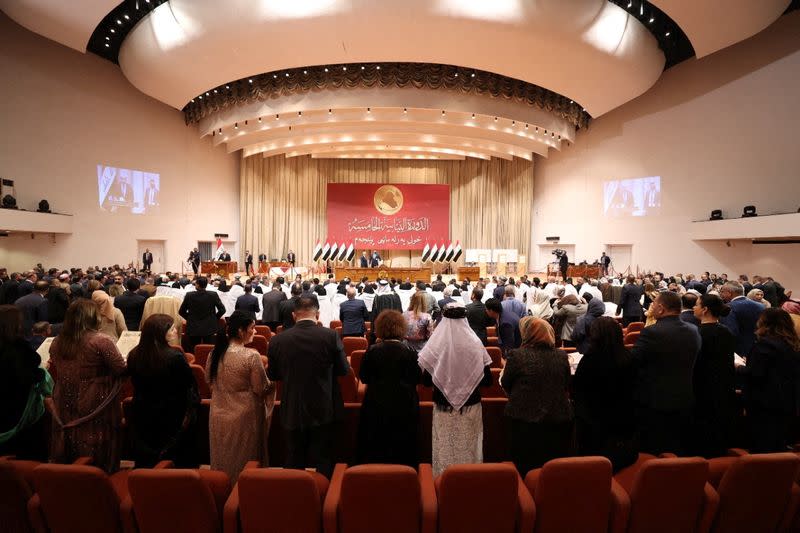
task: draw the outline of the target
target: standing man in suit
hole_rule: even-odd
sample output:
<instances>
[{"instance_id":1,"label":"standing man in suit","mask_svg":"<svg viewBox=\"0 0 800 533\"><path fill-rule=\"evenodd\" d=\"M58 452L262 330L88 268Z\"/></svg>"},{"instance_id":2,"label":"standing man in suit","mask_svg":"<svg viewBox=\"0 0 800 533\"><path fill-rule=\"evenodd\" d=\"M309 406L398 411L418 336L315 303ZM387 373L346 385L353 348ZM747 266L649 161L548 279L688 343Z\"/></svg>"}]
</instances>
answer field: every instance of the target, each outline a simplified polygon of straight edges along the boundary
<instances>
[{"instance_id":1,"label":"standing man in suit","mask_svg":"<svg viewBox=\"0 0 800 533\"><path fill-rule=\"evenodd\" d=\"M26 340L30 340L32 336L32 328L35 323L48 320L48 302L46 297L49 289L49 283L39 279L34 285L34 289L31 293L17 299L13 304L22 312L23 318L23 333Z\"/></svg>"},{"instance_id":2,"label":"standing man in suit","mask_svg":"<svg viewBox=\"0 0 800 533\"><path fill-rule=\"evenodd\" d=\"M381 257L377 251L373 251L370 261L370 267L372 268L376 268L380 267Z\"/></svg>"},{"instance_id":3,"label":"standing man in suit","mask_svg":"<svg viewBox=\"0 0 800 533\"><path fill-rule=\"evenodd\" d=\"M362 251L362 253L359 262L359 266L362 268L368 268L369 266L369 262L366 251Z\"/></svg>"},{"instance_id":4,"label":"standing man in suit","mask_svg":"<svg viewBox=\"0 0 800 533\"><path fill-rule=\"evenodd\" d=\"M602 272L602 276L608 276L609 268L611 261L610 257L603 251L600 258L600 263Z\"/></svg>"},{"instance_id":5,"label":"standing man in suit","mask_svg":"<svg viewBox=\"0 0 800 533\"><path fill-rule=\"evenodd\" d=\"M283 291L280 283L276 281L272 285L272 289L263 295L262 300L262 323L268 326L273 332L277 332L277 327L281 325L280 314L280 306L283 301L287 300L287 296Z\"/></svg>"},{"instance_id":6,"label":"standing man in suit","mask_svg":"<svg viewBox=\"0 0 800 533\"><path fill-rule=\"evenodd\" d=\"M466 317L470 327L486 347L487 344L487 328L495 324L494 320L487 315L485 306L482 302L484 291L480 288L474 288L471 294L471 303L466 306Z\"/></svg>"},{"instance_id":7,"label":"standing man in suit","mask_svg":"<svg viewBox=\"0 0 800 533\"><path fill-rule=\"evenodd\" d=\"M632 322L638 322L642 320L642 309L640 301L642 294L642 288L636 284L634 276L630 275L626 279L627 283L622 288L620 300L615 314L618 316L622 313L622 321L623 327L627 327Z\"/></svg>"},{"instance_id":8,"label":"standing man in suit","mask_svg":"<svg viewBox=\"0 0 800 533\"><path fill-rule=\"evenodd\" d=\"M339 309L340 319L342 323L342 337L348 336L357 337L364 336L366 330L365 321L369 320L369 314L364 301L356 298L357 292L355 287L349 286L346 290L347 300L341 303Z\"/></svg>"},{"instance_id":9,"label":"standing man in suit","mask_svg":"<svg viewBox=\"0 0 800 533\"><path fill-rule=\"evenodd\" d=\"M230 262L231 260L231 254L224 250L220 257L220 261Z\"/></svg>"},{"instance_id":10,"label":"standing man in suit","mask_svg":"<svg viewBox=\"0 0 800 533\"><path fill-rule=\"evenodd\" d=\"M142 256L143 270L148 272L151 270L151 266L153 261L153 256L148 247L145 251Z\"/></svg>"},{"instance_id":11,"label":"standing man in suit","mask_svg":"<svg viewBox=\"0 0 800 533\"><path fill-rule=\"evenodd\" d=\"M304 297L298 299L293 311L295 327L284 331L271 339L269 359L268 376L271 380L283 382L280 415L286 439L286 467L296 469L313 468L329 478L333 470L333 453L335 438L335 423L344 419L344 406L337 377L349 374L350 370L340 338L332 329L316 326L319 315L318 302L313 298Z\"/></svg>"},{"instance_id":12,"label":"standing man in suit","mask_svg":"<svg viewBox=\"0 0 800 533\"><path fill-rule=\"evenodd\" d=\"M282 326L287 330L293 327L295 323L294 314L295 307L301 296L302 292L302 286L296 283L292 285L290 290L291 298L281 302L279 306L279 318Z\"/></svg>"},{"instance_id":13,"label":"standing man in suit","mask_svg":"<svg viewBox=\"0 0 800 533\"><path fill-rule=\"evenodd\" d=\"M746 358L756 341L755 331L758 319L766 307L762 304L744 297L744 290L741 284L735 281L730 281L721 287L719 294L724 301L729 304L731 311L728 316L720 318L720 322L732 332L736 339L736 345L735 350L737 354Z\"/></svg>"},{"instance_id":14,"label":"standing man in suit","mask_svg":"<svg viewBox=\"0 0 800 533\"><path fill-rule=\"evenodd\" d=\"M248 249L245 252L245 259L246 275L251 276L254 274L253 269L253 256Z\"/></svg>"},{"instance_id":15,"label":"standing man in suit","mask_svg":"<svg viewBox=\"0 0 800 533\"><path fill-rule=\"evenodd\" d=\"M190 253L188 258L188 262L190 263L193 270L195 276L198 276L199 268L201 260L199 250L195 247Z\"/></svg>"},{"instance_id":16,"label":"standing man in suit","mask_svg":"<svg viewBox=\"0 0 800 533\"><path fill-rule=\"evenodd\" d=\"M566 284L569 262L568 256L566 251L562 251L561 255L559 257L559 269L561 273L562 278Z\"/></svg>"},{"instance_id":17,"label":"standing man in suit","mask_svg":"<svg viewBox=\"0 0 800 533\"><path fill-rule=\"evenodd\" d=\"M651 306L652 316L658 321L653 325L643 329L632 351L632 357L638 372L635 388L635 399L641 440L640 451L656 455L670 451L680 456L684 452L691 428L691 416L694 402L693 381L694 364L701 346L701 339L697 327L680 319L681 301L677 293L665 292L659 295Z\"/></svg>"},{"instance_id":18,"label":"standing man in suit","mask_svg":"<svg viewBox=\"0 0 800 533\"><path fill-rule=\"evenodd\" d=\"M129 277L126 282L127 291L121 295L114 298L114 306L121 310L126 323L128 331L138 331L143 315L146 297L138 293L141 283L136 277Z\"/></svg>"},{"instance_id":19,"label":"standing man in suit","mask_svg":"<svg viewBox=\"0 0 800 533\"><path fill-rule=\"evenodd\" d=\"M257 315L260 310L259 298L252 294L252 283L247 283L244 287L244 294L238 297L235 303L235 310L240 310L251 314L255 321Z\"/></svg>"},{"instance_id":20,"label":"standing man in suit","mask_svg":"<svg viewBox=\"0 0 800 533\"><path fill-rule=\"evenodd\" d=\"M186 320L186 332L188 339L188 348L192 351L197 344L215 344L216 334L219 328L219 319L225 315L225 308L216 292L210 292L206 290L208 279L202 276L195 280L196 291L187 293L179 310L179 315Z\"/></svg>"}]
</instances>

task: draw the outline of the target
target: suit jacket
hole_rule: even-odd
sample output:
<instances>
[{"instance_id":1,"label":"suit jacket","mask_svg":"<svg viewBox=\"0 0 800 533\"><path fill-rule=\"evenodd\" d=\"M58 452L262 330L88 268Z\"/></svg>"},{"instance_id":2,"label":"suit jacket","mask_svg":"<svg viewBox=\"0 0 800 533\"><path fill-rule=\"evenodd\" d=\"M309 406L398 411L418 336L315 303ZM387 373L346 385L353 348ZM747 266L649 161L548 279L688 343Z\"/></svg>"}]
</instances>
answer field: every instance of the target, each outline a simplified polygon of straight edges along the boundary
<instances>
[{"instance_id":1,"label":"suit jacket","mask_svg":"<svg viewBox=\"0 0 800 533\"><path fill-rule=\"evenodd\" d=\"M147 265L152 263L153 259L152 253L144 253L142 257L142 262Z\"/></svg>"},{"instance_id":2,"label":"suit jacket","mask_svg":"<svg viewBox=\"0 0 800 533\"><path fill-rule=\"evenodd\" d=\"M19 283L17 291L17 298L23 297L28 295L32 293L34 288L34 284L28 280L24 280ZM9 303L14 303L13 301Z\"/></svg>"},{"instance_id":3,"label":"suit jacket","mask_svg":"<svg viewBox=\"0 0 800 533\"><path fill-rule=\"evenodd\" d=\"M225 252L227 253L222 254L222 255L220 259L222 261L231 261L231 257L229 253Z\"/></svg>"},{"instance_id":4,"label":"suit jacket","mask_svg":"<svg viewBox=\"0 0 800 533\"><path fill-rule=\"evenodd\" d=\"M359 263L361 268L367 268L369 265L369 261L367 257L362 256L360 259L360 263Z\"/></svg>"},{"instance_id":5,"label":"suit jacket","mask_svg":"<svg viewBox=\"0 0 800 533\"><path fill-rule=\"evenodd\" d=\"M248 254L245 258L245 264L250 264L251 266L253 262L253 258L252 254Z\"/></svg>"},{"instance_id":6,"label":"suit jacket","mask_svg":"<svg viewBox=\"0 0 800 533\"><path fill-rule=\"evenodd\" d=\"M379 315L383 310L395 310L403 313L402 304L399 295L393 292L377 295L376 296L373 302L371 316L371 320L373 324Z\"/></svg>"},{"instance_id":7,"label":"suit jacket","mask_svg":"<svg viewBox=\"0 0 800 533\"><path fill-rule=\"evenodd\" d=\"M33 324L40 321L48 321L48 300L39 293L35 292L19 298L13 303L23 313L23 330L26 338L30 338Z\"/></svg>"},{"instance_id":8,"label":"suit jacket","mask_svg":"<svg viewBox=\"0 0 800 533\"><path fill-rule=\"evenodd\" d=\"M70 302L69 297L64 288L51 286L47 294L48 306L48 322L55 324L63 323L66 312Z\"/></svg>"},{"instance_id":9,"label":"suit jacket","mask_svg":"<svg viewBox=\"0 0 800 533\"><path fill-rule=\"evenodd\" d=\"M654 325L643 329L632 351L633 360L637 366L636 398L638 406L659 411L676 411L690 409L694 404L693 381L693 370L701 345L701 340L698 328L683 321L677 315L660 318Z\"/></svg>"},{"instance_id":10,"label":"suit jacket","mask_svg":"<svg viewBox=\"0 0 800 533\"><path fill-rule=\"evenodd\" d=\"M296 303L299 300L300 296L296 296L279 303L279 320L283 326L285 330L293 327L295 323L293 313Z\"/></svg>"},{"instance_id":11,"label":"suit jacket","mask_svg":"<svg viewBox=\"0 0 800 533\"><path fill-rule=\"evenodd\" d=\"M236 299L235 305L235 309L253 313L254 318L260 310L259 302L259 298L252 294L243 294Z\"/></svg>"},{"instance_id":12,"label":"suit jacket","mask_svg":"<svg viewBox=\"0 0 800 533\"><path fill-rule=\"evenodd\" d=\"M288 262L293 265L295 265L294 264L296 260L296 256L294 253L291 253L287 254L287 262Z\"/></svg>"},{"instance_id":13,"label":"suit jacket","mask_svg":"<svg viewBox=\"0 0 800 533\"><path fill-rule=\"evenodd\" d=\"M186 332L188 336L205 336L216 334L219 326L218 321L225 313L225 309L217 293L212 291L202 290L187 293L179 310L179 314L187 321L186 328Z\"/></svg>"},{"instance_id":14,"label":"suit jacket","mask_svg":"<svg viewBox=\"0 0 800 533\"><path fill-rule=\"evenodd\" d=\"M263 307L262 321L266 323L280 322L280 306L281 302L287 300L286 294L281 290L270 290L262 296L262 309Z\"/></svg>"},{"instance_id":15,"label":"suit jacket","mask_svg":"<svg viewBox=\"0 0 800 533\"><path fill-rule=\"evenodd\" d=\"M466 305L466 317L470 327L486 346L487 340L487 333L486 328L489 327L494 326L495 322L486 314L485 305L479 301Z\"/></svg>"},{"instance_id":16,"label":"suit jacket","mask_svg":"<svg viewBox=\"0 0 800 533\"><path fill-rule=\"evenodd\" d=\"M700 325L700 320L695 317L692 310L685 310L679 315L681 320L687 323L692 324L699 328Z\"/></svg>"},{"instance_id":17,"label":"suit jacket","mask_svg":"<svg viewBox=\"0 0 800 533\"><path fill-rule=\"evenodd\" d=\"M761 314L764 310L766 306L745 297L737 297L729 303L731 310L729 316L720 318L720 322L727 327L733 333L736 338L736 353L743 357L748 355L756 341L755 331L757 322Z\"/></svg>"},{"instance_id":18,"label":"suit jacket","mask_svg":"<svg viewBox=\"0 0 800 533\"><path fill-rule=\"evenodd\" d=\"M145 303L147 298L142 295L135 292L127 291L114 299L114 306L122 311L128 331L138 331L143 315Z\"/></svg>"},{"instance_id":19,"label":"suit jacket","mask_svg":"<svg viewBox=\"0 0 800 533\"><path fill-rule=\"evenodd\" d=\"M331 329L317 326L314 321L303 320L290 329L284 331L270 340L270 363L267 370L270 380L283 381L280 412L282 425L285 430L307 429L332 423L344 418L344 407L337 377L347 375L350 371L340 337Z\"/></svg>"},{"instance_id":20,"label":"suit jacket","mask_svg":"<svg viewBox=\"0 0 800 533\"><path fill-rule=\"evenodd\" d=\"M262 253L263 254L259 254L258 258L259 262L265 262L267 261L267 257L266 255Z\"/></svg>"},{"instance_id":21,"label":"suit jacket","mask_svg":"<svg viewBox=\"0 0 800 533\"><path fill-rule=\"evenodd\" d=\"M355 299L349 299L340 304L339 313L340 311L340 319L342 323L342 335L364 335L365 331L365 326L364 322L369 319L369 313L363 300Z\"/></svg>"},{"instance_id":22,"label":"suit jacket","mask_svg":"<svg viewBox=\"0 0 800 533\"><path fill-rule=\"evenodd\" d=\"M19 290L20 283L15 280L8 280L0 286L0 305L13 305L16 300L20 297Z\"/></svg>"},{"instance_id":23,"label":"suit jacket","mask_svg":"<svg viewBox=\"0 0 800 533\"><path fill-rule=\"evenodd\" d=\"M637 317L641 318L642 314L642 308L640 303L640 299L644 288L632 283L628 283L623 286L621 292L620 300L618 305L617 314L621 314L626 317Z\"/></svg>"}]
</instances>

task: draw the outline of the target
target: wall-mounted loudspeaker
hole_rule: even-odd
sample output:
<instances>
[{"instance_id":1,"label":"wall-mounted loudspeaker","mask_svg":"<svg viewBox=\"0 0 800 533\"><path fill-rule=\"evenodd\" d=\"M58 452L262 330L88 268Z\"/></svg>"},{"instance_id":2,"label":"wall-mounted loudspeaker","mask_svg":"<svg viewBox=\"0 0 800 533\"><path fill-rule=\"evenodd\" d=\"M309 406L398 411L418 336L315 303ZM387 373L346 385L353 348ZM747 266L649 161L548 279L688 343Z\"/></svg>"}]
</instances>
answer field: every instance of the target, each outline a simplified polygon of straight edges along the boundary
<instances>
[{"instance_id":1,"label":"wall-mounted loudspeaker","mask_svg":"<svg viewBox=\"0 0 800 533\"><path fill-rule=\"evenodd\" d=\"M709 220L720 220L723 218L722 214L722 210L718 209L714 210L712 210Z\"/></svg>"},{"instance_id":2,"label":"wall-mounted loudspeaker","mask_svg":"<svg viewBox=\"0 0 800 533\"><path fill-rule=\"evenodd\" d=\"M756 211L756 207L751 205L744 207L742 217L753 217L758 216Z\"/></svg>"},{"instance_id":3,"label":"wall-mounted loudspeaker","mask_svg":"<svg viewBox=\"0 0 800 533\"><path fill-rule=\"evenodd\" d=\"M557 242L561 239L560 238L559 236L548 236L547 238L546 236L546 241L551 242Z\"/></svg>"}]
</instances>

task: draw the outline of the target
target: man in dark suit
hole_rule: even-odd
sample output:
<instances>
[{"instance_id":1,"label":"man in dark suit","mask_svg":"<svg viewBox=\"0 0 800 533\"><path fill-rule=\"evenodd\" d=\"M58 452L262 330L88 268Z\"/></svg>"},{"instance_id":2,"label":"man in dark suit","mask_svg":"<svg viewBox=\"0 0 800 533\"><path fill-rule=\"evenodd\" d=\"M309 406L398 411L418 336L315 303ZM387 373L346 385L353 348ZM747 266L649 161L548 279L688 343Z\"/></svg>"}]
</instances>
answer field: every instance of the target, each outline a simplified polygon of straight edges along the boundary
<instances>
[{"instance_id":1,"label":"man in dark suit","mask_svg":"<svg viewBox=\"0 0 800 533\"><path fill-rule=\"evenodd\" d=\"M288 298L283 291L280 283L276 281L272 285L272 290L263 295L262 300L262 323L270 327L273 332L277 332L277 326L281 324L280 313L280 304Z\"/></svg>"},{"instance_id":2,"label":"man in dark suit","mask_svg":"<svg viewBox=\"0 0 800 533\"><path fill-rule=\"evenodd\" d=\"M250 276L253 275L253 257L249 250L246 250L245 255L245 259L246 275Z\"/></svg>"},{"instance_id":3,"label":"man in dark suit","mask_svg":"<svg viewBox=\"0 0 800 533\"><path fill-rule=\"evenodd\" d=\"M636 284L634 276L630 275L626 279L627 283L622 288L620 299L616 312L617 316L622 314L622 323L625 328L632 322L637 322L642 320L642 309L640 301L642 294L642 287Z\"/></svg>"},{"instance_id":4,"label":"man in dark suit","mask_svg":"<svg viewBox=\"0 0 800 533\"><path fill-rule=\"evenodd\" d=\"M369 314L364 301L356 298L357 290L353 287L347 287L347 300L340 304L340 319L342 323L342 336L364 336L366 330L365 321L369 320Z\"/></svg>"},{"instance_id":5,"label":"man in dark suit","mask_svg":"<svg viewBox=\"0 0 800 533\"><path fill-rule=\"evenodd\" d=\"M137 278L131 277L126 282L127 291L114 299L114 306L122 311L128 331L138 331L140 326L146 301L146 297L138 293L141 284Z\"/></svg>"},{"instance_id":6,"label":"man in dark suit","mask_svg":"<svg viewBox=\"0 0 800 533\"><path fill-rule=\"evenodd\" d=\"M290 263L291 267L294 268L296 260L296 258L295 253L291 250L289 250L287 254L287 262Z\"/></svg>"},{"instance_id":7,"label":"man in dark suit","mask_svg":"<svg viewBox=\"0 0 800 533\"><path fill-rule=\"evenodd\" d=\"M749 281L747 275L740 275L738 280L740 284L742 284L744 291L745 295L749 293L754 287L753 286Z\"/></svg>"},{"instance_id":8,"label":"man in dark suit","mask_svg":"<svg viewBox=\"0 0 800 533\"><path fill-rule=\"evenodd\" d=\"M142 256L143 270L150 272L151 267L153 260L153 256L149 249L146 249Z\"/></svg>"},{"instance_id":9,"label":"man in dark suit","mask_svg":"<svg viewBox=\"0 0 800 533\"><path fill-rule=\"evenodd\" d=\"M378 268L380 265L381 258L378 252L374 250L370 259L370 267L373 268Z\"/></svg>"},{"instance_id":10,"label":"man in dark suit","mask_svg":"<svg viewBox=\"0 0 800 533\"><path fill-rule=\"evenodd\" d=\"M253 319L256 319L257 313L260 311L259 298L252 294L252 284L248 283L244 287L245 293L237 298L235 305L235 310L239 310L247 312L251 314Z\"/></svg>"},{"instance_id":11,"label":"man in dark suit","mask_svg":"<svg viewBox=\"0 0 800 533\"><path fill-rule=\"evenodd\" d=\"M219 326L219 319L225 315L225 309L217 293L206 291L208 279L201 276L195 280L196 290L185 295L184 300L179 310L179 315L186 320L186 332L188 340L188 348L192 351L197 344L214 344Z\"/></svg>"},{"instance_id":12,"label":"man in dark suit","mask_svg":"<svg viewBox=\"0 0 800 533\"><path fill-rule=\"evenodd\" d=\"M20 297L19 292L20 279L21 277L19 273L12 273L8 280L5 281L0 288L0 305L13 305L16 300Z\"/></svg>"},{"instance_id":13,"label":"man in dark suit","mask_svg":"<svg viewBox=\"0 0 800 533\"><path fill-rule=\"evenodd\" d=\"M33 292L17 299L13 304L22 311L23 319L23 333L25 338L29 341L32 335L31 331L34 323L48 320L48 303L46 297L49 287L48 282L40 280L35 283Z\"/></svg>"},{"instance_id":14,"label":"man in dark suit","mask_svg":"<svg viewBox=\"0 0 800 533\"><path fill-rule=\"evenodd\" d=\"M231 254L225 251L221 254L220 261L230 262L231 260Z\"/></svg>"},{"instance_id":15,"label":"man in dark suit","mask_svg":"<svg viewBox=\"0 0 800 533\"><path fill-rule=\"evenodd\" d=\"M681 300L677 293L665 292L660 294L652 304L652 315L658 322L642 331L632 351L632 358L638 370L635 388L635 398L641 439L640 451L657 455L664 452L670 452L680 455L686 451L686 443L690 433L691 415L694 402L693 381L693 368L702 343L697 327L680 320Z\"/></svg>"},{"instance_id":16,"label":"man in dark suit","mask_svg":"<svg viewBox=\"0 0 800 533\"><path fill-rule=\"evenodd\" d=\"M38 277L35 273L31 272L26 272L23 279L20 280L17 292L17 298L29 295L34 291L34 284L38 281Z\"/></svg>"},{"instance_id":17,"label":"man in dark suit","mask_svg":"<svg viewBox=\"0 0 800 533\"><path fill-rule=\"evenodd\" d=\"M330 478L333 468L333 453L335 438L335 423L344 419L344 407L337 377L346 375L351 371L339 336L332 329L316 326L320 314L316 299L304 297L298 299L293 311L295 327L284 331L271 339L269 359L268 376L271 380L283 382L280 411L281 423L286 439L286 467L296 469L313 468Z\"/></svg>"},{"instance_id":18,"label":"man in dark suit","mask_svg":"<svg viewBox=\"0 0 800 533\"><path fill-rule=\"evenodd\" d=\"M359 266L362 268L368 268L369 266L369 262L366 251L363 251L359 261Z\"/></svg>"},{"instance_id":19,"label":"man in dark suit","mask_svg":"<svg viewBox=\"0 0 800 533\"><path fill-rule=\"evenodd\" d=\"M302 286L296 283L292 285L290 292L291 298L282 301L279 305L279 319L281 324L285 330L293 327L295 322L293 314L295 306L302 293Z\"/></svg>"},{"instance_id":20,"label":"man in dark suit","mask_svg":"<svg viewBox=\"0 0 800 533\"><path fill-rule=\"evenodd\" d=\"M681 296L682 312L681 310L680 319L685 322L692 324L699 328L700 320L695 317L693 309L697 301L698 297L695 293L687 293Z\"/></svg>"},{"instance_id":21,"label":"man in dark suit","mask_svg":"<svg viewBox=\"0 0 800 533\"><path fill-rule=\"evenodd\" d=\"M721 298L730 305L731 311L728 316L720 318L720 322L730 330L736 338L736 353L744 358L748 355L756 341L755 331L758 320L766 306L745 297L742 285L734 280L722 286L719 293Z\"/></svg>"},{"instance_id":22,"label":"man in dark suit","mask_svg":"<svg viewBox=\"0 0 800 533\"><path fill-rule=\"evenodd\" d=\"M487 315L485 306L482 302L484 291L480 288L475 288L471 294L471 303L466 306L466 317L470 327L486 347L487 344L487 327L494 326L494 320Z\"/></svg>"}]
</instances>

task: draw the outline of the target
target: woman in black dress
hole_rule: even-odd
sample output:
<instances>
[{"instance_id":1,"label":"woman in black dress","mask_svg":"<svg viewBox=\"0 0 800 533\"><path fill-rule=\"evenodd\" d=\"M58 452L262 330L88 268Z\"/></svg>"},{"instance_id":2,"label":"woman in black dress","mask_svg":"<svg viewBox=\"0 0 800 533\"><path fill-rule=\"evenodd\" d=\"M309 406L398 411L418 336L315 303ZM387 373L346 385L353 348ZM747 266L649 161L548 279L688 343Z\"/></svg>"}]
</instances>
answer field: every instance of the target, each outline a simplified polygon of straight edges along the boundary
<instances>
[{"instance_id":1,"label":"woman in black dress","mask_svg":"<svg viewBox=\"0 0 800 533\"><path fill-rule=\"evenodd\" d=\"M771 308L763 311L758 321L756 331L757 341L747 357L746 367L739 367L745 375L745 403L751 438L750 451L754 453L766 453L787 451L787 447L791 442L790 435L792 422L798 414L800 393L800 339L787 312L779 308Z\"/></svg>"},{"instance_id":2,"label":"woman in black dress","mask_svg":"<svg viewBox=\"0 0 800 533\"><path fill-rule=\"evenodd\" d=\"M358 436L357 459L359 463L379 463L408 465L417 468L418 461L417 433L419 413L419 401L416 387L421 377L421 371L417 361L417 353L402 341L406 333L407 325L402 314L393 310L385 310L377 317L374 327L375 334L379 341L368 349L362 361L359 374L360 381L368 386L361 410Z\"/></svg>"},{"instance_id":3,"label":"woman in black dress","mask_svg":"<svg viewBox=\"0 0 800 533\"><path fill-rule=\"evenodd\" d=\"M196 412L199 396L193 375L182 352L170 346L178 343L173 317L162 314L154 314L143 323L140 344L129 353L128 368L134 389L131 421L133 457L137 468L151 467L163 459L173 460L178 467L196 467L198 463L195 432Z\"/></svg>"},{"instance_id":4,"label":"woman in black dress","mask_svg":"<svg viewBox=\"0 0 800 533\"><path fill-rule=\"evenodd\" d=\"M633 398L635 371L629 351L624 347L622 329L612 317L599 317L592 322L589 332L589 348L580 361L573 380L578 451L580 455L601 455L608 458L616 471L635 462L638 456L635 435L634 403Z\"/></svg>"},{"instance_id":5,"label":"woman in black dress","mask_svg":"<svg viewBox=\"0 0 800 533\"><path fill-rule=\"evenodd\" d=\"M695 401L695 453L708 458L723 456L730 445L736 410L734 353L736 339L727 327L719 323L719 318L729 315L730 309L719 296L712 294L704 294L699 297L693 309L694 315L700 322L699 330L702 340L701 349L695 362L693 378Z\"/></svg>"}]
</instances>

